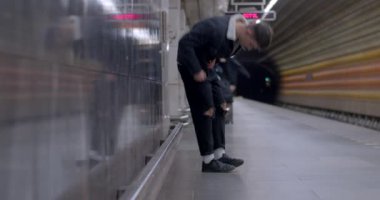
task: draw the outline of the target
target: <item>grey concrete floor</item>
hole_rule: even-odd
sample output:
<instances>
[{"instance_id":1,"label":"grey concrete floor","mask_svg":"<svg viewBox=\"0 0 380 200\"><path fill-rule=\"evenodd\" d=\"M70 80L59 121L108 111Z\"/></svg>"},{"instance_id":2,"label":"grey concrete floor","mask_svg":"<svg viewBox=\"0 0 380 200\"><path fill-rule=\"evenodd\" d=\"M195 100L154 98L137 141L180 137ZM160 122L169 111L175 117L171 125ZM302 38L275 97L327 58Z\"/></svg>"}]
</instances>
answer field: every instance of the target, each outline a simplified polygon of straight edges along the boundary
<instances>
[{"instance_id":1,"label":"grey concrete floor","mask_svg":"<svg viewBox=\"0 0 380 200\"><path fill-rule=\"evenodd\" d=\"M237 98L234 104L234 125L226 125L227 154L245 159L245 164L228 174L201 173L201 158L198 152L194 131L192 126L185 129L173 164L157 199L164 200L212 200L216 199L231 200L243 200L247 199L268 200L374 200L380 199L380 133L372 130L276 107L240 98Z\"/></svg>"}]
</instances>

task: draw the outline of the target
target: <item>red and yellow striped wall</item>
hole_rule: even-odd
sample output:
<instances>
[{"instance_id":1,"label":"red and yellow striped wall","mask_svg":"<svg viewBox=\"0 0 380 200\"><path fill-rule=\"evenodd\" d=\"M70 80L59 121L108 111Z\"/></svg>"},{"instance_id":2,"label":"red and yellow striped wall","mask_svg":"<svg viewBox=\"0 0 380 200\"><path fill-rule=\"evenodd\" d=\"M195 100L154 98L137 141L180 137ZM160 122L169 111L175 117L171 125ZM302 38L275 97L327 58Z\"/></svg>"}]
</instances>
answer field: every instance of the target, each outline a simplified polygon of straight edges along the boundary
<instances>
[{"instance_id":1,"label":"red and yellow striped wall","mask_svg":"<svg viewBox=\"0 0 380 200\"><path fill-rule=\"evenodd\" d=\"M280 101L314 107L363 114L380 117L380 48L368 51L357 53L323 61L302 67L292 68L280 71L282 76L280 95Z\"/></svg>"}]
</instances>

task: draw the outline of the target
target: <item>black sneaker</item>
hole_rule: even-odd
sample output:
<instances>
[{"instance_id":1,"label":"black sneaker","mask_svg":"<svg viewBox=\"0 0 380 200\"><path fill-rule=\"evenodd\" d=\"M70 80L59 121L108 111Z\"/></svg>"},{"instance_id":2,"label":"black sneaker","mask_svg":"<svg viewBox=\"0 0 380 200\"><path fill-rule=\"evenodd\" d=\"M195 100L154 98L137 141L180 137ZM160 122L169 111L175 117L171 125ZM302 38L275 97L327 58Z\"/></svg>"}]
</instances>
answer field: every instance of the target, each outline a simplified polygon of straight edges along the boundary
<instances>
[{"instance_id":1,"label":"black sneaker","mask_svg":"<svg viewBox=\"0 0 380 200\"><path fill-rule=\"evenodd\" d=\"M210 163L206 164L203 161L202 164L202 172L209 172L222 173L226 173L230 172L235 169L235 167L231 165L227 164L221 162L216 160L212 160Z\"/></svg>"},{"instance_id":2,"label":"black sneaker","mask_svg":"<svg viewBox=\"0 0 380 200\"><path fill-rule=\"evenodd\" d=\"M219 159L217 160L225 164L227 164L231 165L235 167L241 166L244 162L244 160L236 158L232 158L227 155L228 154L223 154L223 156Z\"/></svg>"}]
</instances>

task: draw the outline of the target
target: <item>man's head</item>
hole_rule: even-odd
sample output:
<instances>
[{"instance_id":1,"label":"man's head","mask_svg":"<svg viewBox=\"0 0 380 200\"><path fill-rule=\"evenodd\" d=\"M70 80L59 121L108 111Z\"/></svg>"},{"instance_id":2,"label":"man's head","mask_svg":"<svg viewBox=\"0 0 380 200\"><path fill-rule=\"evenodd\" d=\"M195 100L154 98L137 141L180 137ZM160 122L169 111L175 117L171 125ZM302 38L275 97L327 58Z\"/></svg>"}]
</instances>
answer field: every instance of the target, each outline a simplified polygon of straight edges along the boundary
<instances>
[{"instance_id":1,"label":"man's head","mask_svg":"<svg viewBox=\"0 0 380 200\"><path fill-rule=\"evenodd\" d=\"M239 42L242 47L246 50L259 49L266 49L270 44L272 39L273 33L273 31L271 27L267 23L263 22L257 24L253 23L252 23L248 25L243 29L242 30L239 38Z\"/></svg>"}]
</instances>

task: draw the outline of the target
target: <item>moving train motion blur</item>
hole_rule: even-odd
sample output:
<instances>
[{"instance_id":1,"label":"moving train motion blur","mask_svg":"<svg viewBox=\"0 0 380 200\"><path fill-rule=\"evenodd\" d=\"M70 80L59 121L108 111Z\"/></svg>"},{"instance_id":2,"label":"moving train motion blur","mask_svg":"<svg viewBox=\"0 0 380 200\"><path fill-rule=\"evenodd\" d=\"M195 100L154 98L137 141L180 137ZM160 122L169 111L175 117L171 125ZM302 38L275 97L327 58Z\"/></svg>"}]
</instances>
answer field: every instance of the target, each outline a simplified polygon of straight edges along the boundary
<instances>
[{"instance_id":1,"label":"moving train motion blur","mask_svg":"<svg viewBox=\"0 0 380 200\"><path fill-rule=\"evenodd\" d=\"M214 16L241 14L250 21L265 20L274 28L274 36L269 49L263 50L241 51L233 58L244 68L237 73L236 90L232 91L235 98L241 97L251 100L324 116L367 127L376 130L380 130L380 0L359 1L351 0L302 0L298 1L282 0L275 1L265 0L36 0L1 0L0 6L0 199L8 200L35 199L115 199L127 194L141 172L169 137L175 128L174 121L188 125L189 112L182 81L177 69L178 40L198 21ZM268 12L264 10L273 2Z\"/></svg>"},{"instance_id":2,"label":"moving train motion blur","mask_svg":"<svg viewBox=\"0 0 380 200\"><path fill-rule=\"evenodd\" d=\"M136 172L145 165L144 157L158 147L162 136L162 64L165 51L161 50L165 42L163 32L164 16L161 3L146 1L121 2L102 0L87 1L75 0L50 1L46 0L30 1L18 1L9 0L0 2L0 23L3 28L0 31L0 75L1 79L0 96L1 152L5 153L1 157L2 168L7 174L1 174L1 182L0 199L84 199L80 191L88 191L89 199L110 199L110 195L114 196L115 188L112 184L125 185L133 179ZM126 173L119 180L109 182L107 177L119 174ZM99 170L99 163L107 163L107 167ZM29 191L35 196L27 197L30 193L20 193L16 191ZM43 185L36 184L43 180ZM116 167L120 169L107 171ZM50 169L55 169L47 174Z\"/></svg>"}]
</instances>

